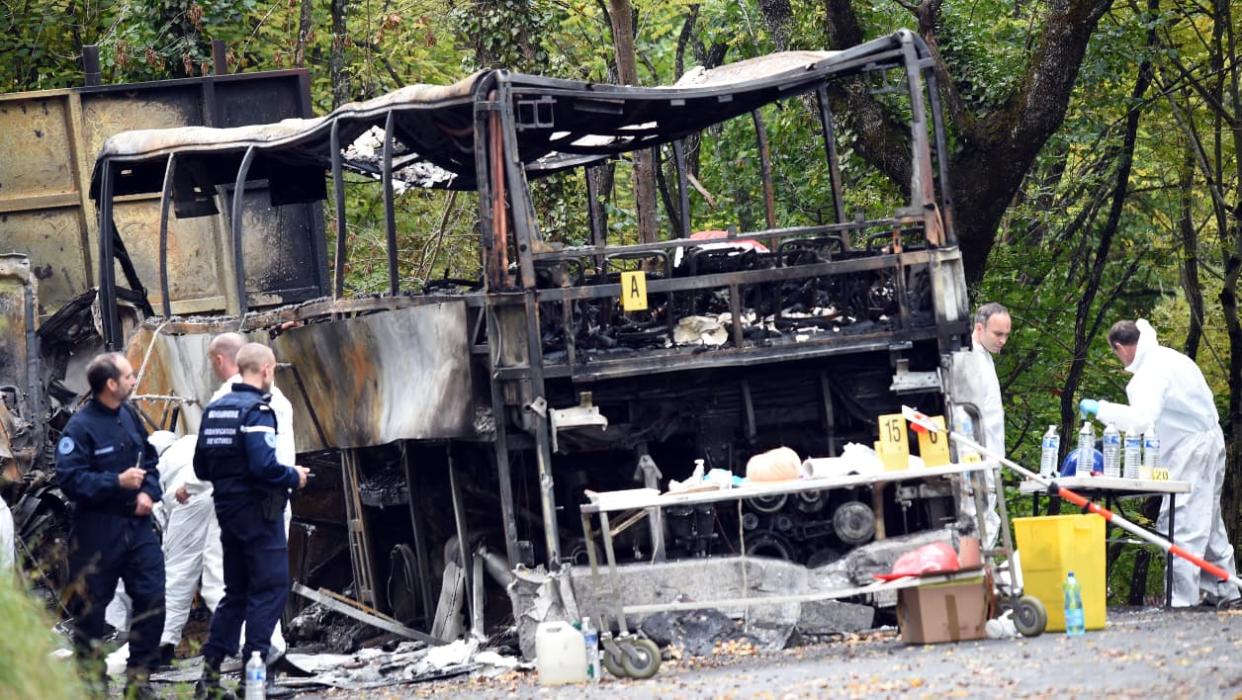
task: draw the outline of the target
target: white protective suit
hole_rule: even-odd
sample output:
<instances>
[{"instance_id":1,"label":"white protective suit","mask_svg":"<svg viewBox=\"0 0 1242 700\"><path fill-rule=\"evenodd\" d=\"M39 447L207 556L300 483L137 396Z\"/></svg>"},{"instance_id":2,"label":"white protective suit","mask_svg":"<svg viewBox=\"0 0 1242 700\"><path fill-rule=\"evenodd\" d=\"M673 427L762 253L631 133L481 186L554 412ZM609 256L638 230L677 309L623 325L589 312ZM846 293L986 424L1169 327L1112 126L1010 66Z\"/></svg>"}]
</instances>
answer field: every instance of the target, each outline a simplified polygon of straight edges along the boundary
<instances>
[{"instance_id":1,"label":"white protective suit","mask_svg":"<svg viewBox=\"0 0 1242 700\"><path fill-rule=\"evenodd\" d=\"M1178 498L1174 535L1175 544L1234 575L1235 569L1233 549L1229 542L1221 514L1220 502L1225 468L1225 445L1212 393L1196 363L1181 353L1158 344L1156 332L1145 319L1136 322L1140 332L1134 360L1125 369L1133 375L1126 388L1129 405L1101 401L1097 419L1105 425L1112 424L1122 431L1142 431L1154 424L1160 443L1160 464L1169 470L1171 479L1191 482L1191 492ZM1240 593L1234 585L1215 579L1185 560L1174 558L1172 603L1176 608L1199 604L1201 591L1216 600L1236 598ZM1166 532L1169 500L1165 497L1157 529Z\"/></svg>"},{"instance_id":2,"label":"white protective suit","mask_svg":"<svg viewBox=\"0 0 1242 700\"><path fill-rule=\"evenodd\" d=\"M1004 413L999 382L992 356L977 340L970 350L961 350L952 356L952 385L950 389L952 400L959 403L972 403L979 409L982 419L983 443L987 448L1003 457L1006 449L1004 423ZM986 491L985 498L985 509L986 540L982 542L984 548L993 548L997 541L1001 522L997 509L997 489L994 469L985 472ZM975 516L974 499L964 492L961 502L962 514L971 518ZM964 425L967 415L964 410L959 408L954 420L959 429Z\"/></svg>"},{"instance_id":3,"label":"white protective suit","mask_svg":"<svg viewBox=\"0 0 1242 700\"><path fill-rule=\"evenodd\" d=\"M4 499L0 496L0 574L13 571L16 563L15 538L15 532L14 521L10 510Z\"/></svg>"},{"instance_id":4,"label":"white protective suit","mask_svg":"<svg viewBox=\"0 0 1242 700\"><path fill-rule=\"evenodd\" d=\"M166 431L156 431L149 440L161 455L158 467L163 497L156 506L157 518L162 530L166 580L165 591L165 623L161 637L161 644L177 645L190 611L199 572L203 571L203 559L206 540L211 529L218 529L210 498L199 497L204 487L193 475L192 463L197 436L192 434L177 438ZM107 622L118 630L127 630L130 622L131 602L121 583L105 614ZM124 670L128 655L127 643L108 656L109 673L118 674ZM184 484L192 495L186 504L177 503L174 493ZM211 608L220 599L210 600L205 589L204 596Z\"/></svg>"}]
</instances>

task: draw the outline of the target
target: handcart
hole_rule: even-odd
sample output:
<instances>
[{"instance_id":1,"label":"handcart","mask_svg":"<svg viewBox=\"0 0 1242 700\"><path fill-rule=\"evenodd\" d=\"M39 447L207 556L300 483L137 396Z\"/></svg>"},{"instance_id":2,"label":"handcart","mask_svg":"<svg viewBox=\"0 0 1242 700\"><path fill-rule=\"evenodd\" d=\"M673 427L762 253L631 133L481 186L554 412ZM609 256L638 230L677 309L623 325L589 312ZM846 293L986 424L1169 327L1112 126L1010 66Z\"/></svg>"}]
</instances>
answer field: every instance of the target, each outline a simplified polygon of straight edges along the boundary
<instances>
[{"instance_id":1,"label":"handcart","mask_svg":"<svg viewBox=\"0 0 1242 700\"><path fill-rule=\"evenodd\" d=\"M614 537L665 507L736 501L741 516L742 500L816 491L879 485L903 481L954 477L971 479L981 537L985 535L981 497L984 471L997 468L996 464L982 461L866 474L747 485L712 491L660 494L651 488L599 493L587 491L589 502L580 507L596 607L593 614L599 625L604 665L615 677L650 678L658 671L661 660L657 644L631 631L625 615L722 607L747 609L753 606L847 598L925 585L957 581L978 576L978 570L910 577L864 585L822 590L803 594L750 596L746 578L745 529L740 530L742 597L626 606L621 598L620 578L614 550ZM1012 540L1002 498L1001 502L1002 528L999 548L981 553L987 571L995 581L998 574L1010 571L1006 607L1013 607L1015 627L1027 637L1041 634L1047 622L1046 611L1038 599L1023 595L1013 583ZM603 578L594 536L599 535L604 548L607 582ZM599 529L592 527L592 517L599 517ZM610 517L620 513L619 522L614 526ZM614 637L610 621L614 621L619 633ZM875 513L882 523L883 512Z\"/></svg>"}]
</instances>

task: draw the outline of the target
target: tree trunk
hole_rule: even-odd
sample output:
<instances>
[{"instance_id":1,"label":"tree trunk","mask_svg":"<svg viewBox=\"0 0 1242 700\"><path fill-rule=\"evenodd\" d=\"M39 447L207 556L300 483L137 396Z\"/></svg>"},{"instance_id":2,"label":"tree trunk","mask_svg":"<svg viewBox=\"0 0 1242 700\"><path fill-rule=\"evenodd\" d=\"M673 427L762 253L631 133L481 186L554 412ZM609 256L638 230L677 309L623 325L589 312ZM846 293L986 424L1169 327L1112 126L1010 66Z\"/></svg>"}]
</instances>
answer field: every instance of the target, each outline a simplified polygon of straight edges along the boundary
<instances>
[{"instance_id":1,"label":"tree trunk","mask_svg":"<svg viewBox=\"0 0 1242 700\"><path fill-rule=\"evenodd\" d=\"M1127 114L1122 148L1118 158L1115 181L1109 213L1100 234L1094 258L1076 309L1073 356L1061 400L1061 415L1062 435L1072 436L1076 410L1076 393L1085 368L1089 345L1095 338L1107 307L1107 302L1097 309L1092 320L1092 308L1101 283L1113 239L1118 227L1127 192L1144 97L1153 77L1151 62L1145 59L1139 66L1137 79L1131 95L1130 108ZM1155 18L1159 7L1159 0L1148 0L1148 15ZM1153 27L1148 33L1148 47L1154 47L1158 41Z\"/></svg>"},{"instance_id":2,"label":"tree trunk","mask_svg":"<svg viewBox=\"0 0 1242 700\"><path fill-rule=\"evenodd\" d=\"M295 65L299 67L304 67L306 48L312 28L312 16L313 4L312 0L302 0L300 9L301 11L298 36L295 54Z\"/></svg>"},{"instance_id":3,"label":"tree trunk","mask_svg":"<svg viewBox=\"0 0 1242 700\"><path fill-rule=\"evenodd\" d=\"M633 9L629 0L608 0L609 12L617 64L619 81L622 85L638 85L637 64L632 21ZM645 148L633 153L633 177L640 242L653 242L657 240L656 223L655 173L650 153Z\"/></svg>"},{"instance_id":4,"label":"tree trunk","mask_svg":"<svg viewBox=\"0 0 1242 700\"><path fill-rule=\"evenodd\" d=\"M349 42L347 26L347 8L348 0L331 0L331 22L332 40L330 56L330 76L332 88L332 103L334 108L349 101L351 96L351 92L346 65L345 51Z\"/></svg>"},{"instance_id":5,"label":"tree trunk","mask_svg":"<svg viewBox=\"0 0 1242 700\"><path fill-rule=\"evenodd\" d=\"M1228 437L1230 444L1227 453L1226 473L1221 504L1225 524L1235 548L1239 543L1239 526L1242 519L1242 453L1237 442L1242 433L1242 323L1239 318L1238 299L1238 284L1242 269L1242 156L1242 90L1239 85L1238 48L1233 24L1231 0L1215 0L1214 55L1223 67L1225 56L1231 57L1227 70L1228 82L1228 102L1232 110L1231 131L1235 172L1231 215L1226 226L1221 231L1221 243L1225 277L1220 297L1230 343ZM1222 52L1221 37L1222 29L1226 46ZM1226 183L1217 180L1223 190ZM1218 144L1222 141L1218 128Z\"/></svg>"},{"instance_id":6,"label":"tree trunk","mask_svg":"<svg viewBox=\"0 0 1242 700\"><path fill-rule=\"evenodd\" d=\"M1190 145L1187 141L1184 152L1184 157L1179 176L1180 211L1178 225L1182 246L1181 284L1189 306L1188 330L1184 346L1184 353L1192 359L1196 358L1199 345L1202 335L1204 307L1203 291L1200 283L1198 269L1198 234L1195 228L1193 219L1194 187L1194 156Z\"/></svg>"},{"instance_id":7,"label":"tree trunk","mask_svg":"<svg viewBox=\"0 0 1242 700\"><path fill-rule=\"evenodd\" d=\"M955 198L954 217L968 283L980 281L1001 220L1046 141L1057 131L1062 123L1089 40L1113 0L1052 0L1042 5L1041 29L1034 39L1025 71L1002 106L979 114L960 102L950 82L942 80L941 90L956 137L957 149L949 155ZM857 151L907 194L910 182L909 130L870 94L864 85L857 82L833 93L844 126L858 135ZM838 50L852 46L866 39L852 0L823 0L827 46ZM938 0L922 0L916 5L909 5L929 46L934 46ZM936 52L932 57L938 76L952 75Z\"/></svg>"}]
</instances>

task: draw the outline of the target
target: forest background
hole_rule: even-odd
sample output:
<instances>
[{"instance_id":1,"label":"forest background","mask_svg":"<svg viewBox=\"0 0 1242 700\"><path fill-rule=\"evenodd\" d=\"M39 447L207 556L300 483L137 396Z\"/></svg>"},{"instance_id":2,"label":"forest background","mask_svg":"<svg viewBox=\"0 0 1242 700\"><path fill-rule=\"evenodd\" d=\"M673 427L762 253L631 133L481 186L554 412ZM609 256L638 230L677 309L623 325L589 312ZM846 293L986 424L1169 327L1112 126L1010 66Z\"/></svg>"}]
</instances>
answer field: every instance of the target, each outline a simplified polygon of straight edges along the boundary
<instances>
[{"instance_id":1,"label":"forest background","mask_svg":"<svg viewBox=\"0 0 1242 700\"><path fill-rule=\"evenodd\" d=\"M1038 464L1039 437L1051 424L1073 439L1078 398L1124 399L1125 375L1103 337L1115 319L1147 317L1164 343L1195 357L1212 386L1230 450L1223 505L1232 542L1239 545L1242 523L1242 331L1236 299L1242 267L1242 100L1237 45L1242 10L1224 0L521 0L0 0L0 93L80 85L82 45L100 45L104 82L155 80L210 73L212 40L225 41L232 72L307 67L317 114L412 83L449 83L487 66L593 81L670 84L695 65L710 67L783 49L840 49L907 26L933 48L948 122L957 223L973 302L1000 301L1012 311L1015 333L997 362L1006 408L1008 452L1024 464ZM754 129L736 119L687 145L691 172L700 185L690 195L695 229L761 224L765 215ZM905 144L897 116L865 92L837 96L846 201L851 209L889 210L903 198ZM438 277L474 277L479 265L470 197L414 189L397 200L403 288ZM824 158L801 147L819 126L809 111L772 106L761 115L772 151L777 219L784 225L824 221L832 212ZM679 217L667 184L676 180L668 157L615 162L602 172L601 204L611 239L676 235ZM356 181L349 188L349 291L378 292L386 285L381 189ZM536 189L541 228L550 239L581 243L588 229L584 183L580 177L543 179ZM1029 513L1030 506L1009 483L1011 513Z\"/></svg>"}]
</instances>

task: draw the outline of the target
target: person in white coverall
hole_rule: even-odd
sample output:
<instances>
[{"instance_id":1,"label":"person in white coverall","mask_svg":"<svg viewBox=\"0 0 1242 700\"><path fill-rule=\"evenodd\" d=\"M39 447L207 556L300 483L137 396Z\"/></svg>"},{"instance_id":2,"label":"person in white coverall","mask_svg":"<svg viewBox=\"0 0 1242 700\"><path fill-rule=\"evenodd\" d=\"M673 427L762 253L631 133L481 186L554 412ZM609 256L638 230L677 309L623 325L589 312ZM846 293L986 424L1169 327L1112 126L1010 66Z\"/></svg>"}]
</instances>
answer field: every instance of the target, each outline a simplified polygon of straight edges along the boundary
<instances>
[{"instance_id":1,"label":"person in white coverall","mask_svg":"<svg viewBox=\"0 0 1242 700\"><path fill-rule=\"evenodd\" d=\"M956 390L952 398L956 401L972 403L980 410L984 446L1001 456L1005 456L1004 412L1000 387L992 355L1000 353L1008 340L1012 326L1010 314L1003 305L993 302L982 305L976 312L971 349L957 354L953 361ZM1000 518L997 509L997 490L994 471L986 471L985 476L986 491L984 520L986 528L986 538L981 545L986 548L994 548L999 534ZM962 502L962 515L973 518L976 512L973 499L964 495ZM962 426L965 411L959 409L957 425Z\"/></svg>"},{"instance_id":2,"label":"person in white coverall","mask_svg":"<svg viewBox=\"0 0 1242 700\"><path fill-rule=\"evenodd\" d=\"M1128 404L1083 398L1079 410L1106 425L1111 424L1123 431L1145 431L1154 425L1160 444L1160 464L1169 470L1170 479L1191 482L1191 493L1178 499L1173 537L1177 545L1234 575L1236 571L1233 549L1224 526L1220 504L1225 468L1225 444L1213 395L1198 365L1184 354L1158 344L1156 332L1146 320L1119 321L1109 330L1108 343L1127 371L1133 375L1126 387ZM1172 605L1179 608L1201 604L1236 604L1239 600L1239 590L1232 584L1218 580L1186 560L1174 558L1172 576ZM1167 529L1169 497L1164 498L1157 527L1161 532Z\"/></svg>"},{"instance_id":3,"label":"person in white coverall","mask_svg":"<svg viewBox=\"0 0 1242 700\"><path fill-rule=\"evenodd\" d=\"M186 503L178 503L173 493L186 486L189 480L198 485L190 487L197 493L203 489L194 476L192 466L196 435L192 434L178 438L170 431L157 431L147 438L160 456L158 467L161 487L164 495L154 512L162 531L166 581L165 621L161 636L160 665L169 665L189 614L200 573L206 572L203 564L205 544L213 531L218 538L218 528L210 499L191 499ZM121 584L104 614L107 622L119 631L128 630L130 620L130 600ZM129 654L127 643L108 656L109 673L122 672ZM214 587L204 584L202 597L212 609L222 596L222 585L217 583Z\"/></svg>"}]
</instances>

